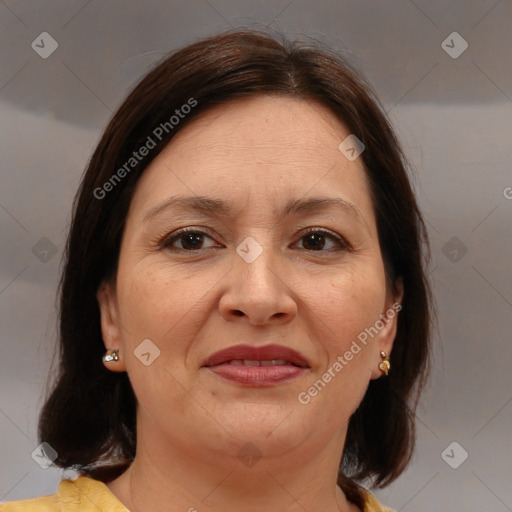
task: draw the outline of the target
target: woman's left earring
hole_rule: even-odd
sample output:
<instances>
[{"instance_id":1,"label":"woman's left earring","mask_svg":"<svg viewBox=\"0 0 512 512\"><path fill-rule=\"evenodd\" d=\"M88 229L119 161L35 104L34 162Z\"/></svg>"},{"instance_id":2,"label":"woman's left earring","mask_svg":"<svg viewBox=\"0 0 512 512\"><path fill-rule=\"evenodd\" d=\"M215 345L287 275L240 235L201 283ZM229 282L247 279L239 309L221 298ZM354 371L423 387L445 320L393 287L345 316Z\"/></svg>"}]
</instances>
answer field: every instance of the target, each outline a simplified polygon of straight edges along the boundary
<instances>
[{"instance_id":1,"label":"woman's left earring","mask_svg":"<svg viewBox=\"0 0 512 512\"><path fill-rule=\"evenodd\" d=\"M378 366L382 373L386 375L387 376L389 372L391 366L389 361L385 352L381 351L380 355L382 359Z\"/></svg>"},{"instance_id":2,"label":"woman's left earring","mask_svg":"<svg viewBox=\"0 0 512 512\"><path fill-rule=\"evenodd\" d=\"M103 357L103 361L105 362L118 361L119 359L119 353L118 349L114 349L111 354L105 354Z\"/></svg>"}]
</instances>

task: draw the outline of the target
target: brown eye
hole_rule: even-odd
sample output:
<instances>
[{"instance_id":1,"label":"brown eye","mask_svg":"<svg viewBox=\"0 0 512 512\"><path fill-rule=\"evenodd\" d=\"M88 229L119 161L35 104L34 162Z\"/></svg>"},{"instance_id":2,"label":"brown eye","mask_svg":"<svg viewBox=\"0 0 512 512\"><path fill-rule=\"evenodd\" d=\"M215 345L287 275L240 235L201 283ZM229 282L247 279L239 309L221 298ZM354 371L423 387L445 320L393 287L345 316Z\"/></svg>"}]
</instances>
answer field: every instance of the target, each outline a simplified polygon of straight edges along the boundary
<instances>
[{"instance_id":1,"label":"brown eye","mask_svg":"<svg viewBox=\"0 0 512 512\"><path fill-rule=\"evenodd\" d=\"M162 244L162 248L170 250L178 250L190 252L199 250L205 248L203 246L205 237L212 240L205 232L194 229L183 229L172 236L165 239ZM176 243L181 244L181 247L175 245Z\"/></svg>"},{"instance_id":2,"label":"brown eye","mask_svg":"<svg viewBox=\"0 0 512 512\"><path fill-rule=\"evenodd\" d=\"M312 228L306 234L301 237L304 249L309 251L324 252L324 248L330 244L325 240L330 240L335 242L333 249L331 246L330 250L338 250L348 249L348 246L342 238L326 230ZM328 246L326 250L329 250Z\"/></svg>"}]
</instances>

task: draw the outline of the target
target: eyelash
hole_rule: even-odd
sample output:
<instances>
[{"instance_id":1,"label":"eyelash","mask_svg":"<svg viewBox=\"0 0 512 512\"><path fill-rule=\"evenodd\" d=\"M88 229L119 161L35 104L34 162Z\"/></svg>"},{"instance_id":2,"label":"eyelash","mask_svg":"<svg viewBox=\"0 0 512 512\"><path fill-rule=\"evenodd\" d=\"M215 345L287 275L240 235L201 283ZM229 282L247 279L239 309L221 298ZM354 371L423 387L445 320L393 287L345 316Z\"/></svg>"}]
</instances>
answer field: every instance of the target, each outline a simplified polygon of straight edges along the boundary
<instances>
[{"instance_id":1,"label":"eyelash","mask_svg":"<svg viewBox=\"0 0 512 512\"><path fill-rule=\"evenodd\" d=\"M171 247L172 243L178 240L183 236L187 234L194 234L205 235L213 240L213 237L208 234L208 232L195 228L184 228L162 238L157 242L158 248L174 252L191 253L198 253L203 249L191 250ZM350 244L342 237L322 228L308 228L302 235L299 240L301 240L311 234L320 234L334 240L338 243L339 247L334 249L326 250L317 250L319 251L305 249L306 251L314 253L329 252L334 252L351 250ZM211 249L211 247L205 249Z\"/></svg>"}]
</instances>

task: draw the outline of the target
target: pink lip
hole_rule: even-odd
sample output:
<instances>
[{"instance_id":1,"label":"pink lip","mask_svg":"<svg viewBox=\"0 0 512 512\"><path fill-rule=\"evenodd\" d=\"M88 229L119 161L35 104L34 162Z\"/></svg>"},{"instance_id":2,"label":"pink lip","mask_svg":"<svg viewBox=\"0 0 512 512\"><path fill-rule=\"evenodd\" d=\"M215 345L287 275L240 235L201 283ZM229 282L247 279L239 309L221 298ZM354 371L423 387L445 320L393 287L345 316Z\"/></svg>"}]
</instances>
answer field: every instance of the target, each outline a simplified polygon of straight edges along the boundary
<instances>
[{"instance_id":1,"label":"pink lip","mask_svg":"<svg viewBox=\"0 0 512 512\"><path fill-rule=\"evenodd\" d=\"M269 345L262 347L257 347L246 345L239 345L216 352L206 360L204 367L208 370L227 380L234 382L240 385L252 387L269 387L298 377L308 370L309 365L306 359L296 351L279 345ZM267 366L249 366L228 364L234 360L266 361L271 360L285 360L286 364Z\"/></svg>"}]
</instances>

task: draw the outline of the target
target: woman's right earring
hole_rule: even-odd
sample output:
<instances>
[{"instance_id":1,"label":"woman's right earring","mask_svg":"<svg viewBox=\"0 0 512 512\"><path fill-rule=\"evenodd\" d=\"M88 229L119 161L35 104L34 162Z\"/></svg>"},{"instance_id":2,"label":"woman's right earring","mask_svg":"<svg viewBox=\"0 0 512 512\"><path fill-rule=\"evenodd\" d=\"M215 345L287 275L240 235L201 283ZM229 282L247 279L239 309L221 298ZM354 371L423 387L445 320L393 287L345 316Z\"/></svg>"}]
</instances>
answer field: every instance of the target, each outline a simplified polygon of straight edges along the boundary
<instances>
[{"instance_id":1,"label":"woman's right earring","mask_svg":"<svg viewBox=\"0 0 512 512\"><path fill-rule=\"evenodd\" d=\"M119 353L118 349L114 349L111 354L105 354L103 357L103 361L105 362L118 361L119 359Z\"/></svg>"}]
</instances>

